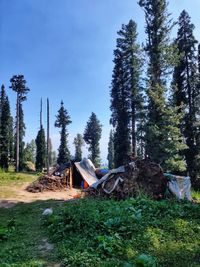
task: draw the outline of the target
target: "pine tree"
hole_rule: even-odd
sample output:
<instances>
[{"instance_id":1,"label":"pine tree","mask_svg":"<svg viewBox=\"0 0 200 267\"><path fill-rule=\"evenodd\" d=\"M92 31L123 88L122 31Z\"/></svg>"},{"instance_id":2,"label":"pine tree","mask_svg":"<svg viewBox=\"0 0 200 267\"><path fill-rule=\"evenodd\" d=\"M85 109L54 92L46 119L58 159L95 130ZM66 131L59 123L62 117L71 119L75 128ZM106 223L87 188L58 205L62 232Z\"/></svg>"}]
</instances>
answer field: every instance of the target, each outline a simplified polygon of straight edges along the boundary
<instances>
[{"instance_id":1,"label":"pine tree","mask_svg":"<svg viewBox=\"0 0 200 267\"><path fill-rule=\"evenodd\" d=\"M132 149L132 153L137 154L136 136L137 128L136 126L138 118L140 115L143 105L142 106L143 100L142 90L140 78L141 74L142 57L140 47L137 41L137 27L136 23L131 19L127 25L123 24L121 29L118 33L117 44L117 48L121 51L123 58L124 71L126 72L126 79L124 85L126 87L129 94L130 108L130 117L131 133Z\"/></svg>"},{"instance_id":2,"label":"pine tree","mask_svg":"<svg viewBox=\"0 0 200 267\"><path fill-rule=\"evenodd\" d=\"M24 152L25 162L29 161L33 163L35 163L36 159L36 145L35 140L31 140L31 142L26 144L25 150Z\"/></svg>"},{"instance_id":3,"label":"pine tree","mask_svg":"<svg viewBox=\"0 0 200 267\"><path fill-rule=\"evenodd\" d=\"M179 16L179 27L177 37L175 41L178 49L179 57L179 61L177 65L174 69L173 78L173 86L174 90L173 99L175 103L179 108L178 111L183 113L183 117L180 124L180 128L185 138L188 148L184 152L187 164L188 171L192 179L193 185L198 175L198 167L196 163L196 157L198 153L196 146L197 142L196 138L198 129L197 128L197 117L198 105L196 105L197 100L199 92L197 82L197 65L196 46L197 42L193 34L194 26L191 22L190 18L187 12L184 9Z\"/></svg>"},{"instance_id":4,"label":"pine tree","mask_svg":"<svg viewBox=\"0 0 200 267\"><path fill-rule=\"evenodd\" d=\"M0 167L5 170L7 170L9 165L9 162L11 158L11 148L10 146L12 141L11 137L12 133L10 132L12 127L11 125L12 121L11 115L10 112L10 106L9 101L7 96L6 95L5 88L2 84L1 90L0 105L0 131Z\"/></svg>"},{"instance_id":5,"label":"pine tree","mask_svg":"<svg viewBox=\"0 0 200 267\"><path fill-rule=\"evenodd\" d=\"M75 160L77 161L81 161L82 159L82 146L84 145L84 141L82 135L78 133L76 137L74 138L75 152Z\"/></svg>"},{"instance_id":6,"label":"pine tree","mask_svg":"<svg viewBox=\"0 0 200 267\"><path fill-rule=\"evenodd\" d=\"M45 132L43 127L41 124L40 130L39 130L35 141L36 145L36 170L38 171L42 171L46 164L46 145Z\"/></svg>"},{"instance_id":7,"label":"pine tree","mask_svg":"<svg viewBox=\"0 0 200 267\"><path fill-rule=\"evenodd\" d=\"M195 98L196 116L195 134L196 144L195 165L195 176L196 183L195 188L198 188L199 191L200 185L200 179L196 179L196 177L200 178L200 43L198 46L198 72L196 84L197 93L197 97Z\"/></svg>"},{"instance_id":8,"label":"pine tree","mask_svg":"<svg viewBox=\"0 0 200 267\"><path fill-rule=\"evenodd\" d=\"M127 25L122 25L122 29L118 32L117 47L114 53L114 65L111 89L111 123L114 128L114 142L115 166L119 166L128 162L129 158L128 154L132 151L132 153L137 154L137 138L139 142L139 137L137 134L137 128L138 122L143 106L143 96L142 92L143 90L140 83L141 69L141 64L142 64L140 47L137 43L137 30L136 32L137 24L131 19Z\"/></svg>"},{"instance_id":9,"label":"pine tree","mask_svg":"<svg viewBox=\"0 0 200 267\"><path fill-rule=\"evenodd\" d=\"M123 56L122 52L117 48L114 52L114 66L112 78L111 91L111 106L110 108L112 113L110 121L114 129L114 156L115 154L114 160L115 166L119 166L127 163L128 159L128 155L131 150L131 141L130 134L131 136L130 123L130 92L129 88L125 86L127 78L127 72L125 72L124 67L123 60Z\"/></svg>"},{"instance_id":10,"label":"pine tree","mask_svg":"<svg viewBox=\"0 0 200 267\"><path fill-rule=\"evenodd\" d=\"M179 126L180 117L176 115L176 108L171 107L166 99L167 87L167 83L169 78L169 74L176 59L173 47L170 42L169 35L173 26L170 16L167 10L167 6L168 4L166 0L140 0L139 4L143 9L145 13L147 39L147 43L145 49L149 58L148 67L148 86L147 90L148 100L148 115L146 129L146 154L154 161L162 164L165 169L180 171L185 170L185 165L183 159L180 155L179 151L183 150L185 147L178 125Z\"/></svg>"},{"instance_id":11,"label":"pine tree","mask_svg":"<svg viewBox=\"0 0 200 267\"><path fill-rule=\"evenodd\" d=\"M108 163L108 167L109 169L113 169L114 167L114 137L112 129L110 132L108 147L108 157L107 155Z\"/></svg>"},{"instance_id":12,"label":"pine tree","mask_svg":"<svg viewBox=\"0 0 200 267\"><path fill-rule=\"evenodd\" d=\"M60 134L61 136L60 141L60 145L58 150L58 154L57 163L60 164L68 162L70 159L71 158L68 146L68 142L67 139L68 135L67 126L73 121L71 121L67 111L64 107L64 104L62 100L61 102L61 106L59 110L58 111L58 115L56 116L55 127L61 128Z\"/></svg>"},{"instance_id":13,"label":"pine tree","mask_svg":"<svg viewBox=\"0 0 200 267\"><path fill-rule=\"evenodd\" d=\"M84 133L83 137L87 145L88 143L89 147L88 150L92 153L88 156L97 168L100 164L100 149L99 144L101 137L102 130L102 126L95 113L93 111L87 123Z\"/></svg>"},{"instance_id":14,"label":"pine tree","mask_svg":"<svg viewBox=\"0 0 200 267\"><path fill-rule=\"evenodd\" d=\"M25 125L23 119L24 114L23 113L22 103L26 100L26 96L30 89L26 86L26 80L25 80L23 75L15 75L10 79L11 84L10 88L17 93L16 113L16 125L15 130L16 128L15 143L15 148L16 154L15 152L16 158L16 170L17 172L23 168L24 162L24 144L23 139L25 132Z\"/></svg>"},{"instance_id":15,"label":"pine tree","mask_svg":"<svg viewBox=\"0 0 200 267\"><path fill-rule=\"evenodd\" d=\"M1 139L3 138L2 133L1 135L3 124L2 126L1 120L2 116L2 112L5 102L6 94L5 90L5 86L3 85L1 86L0 99L0 137ZM0 156L1 158L2 145L1 141L2 142L1 140L0 142Z\"/></svg>"}]
</instances>

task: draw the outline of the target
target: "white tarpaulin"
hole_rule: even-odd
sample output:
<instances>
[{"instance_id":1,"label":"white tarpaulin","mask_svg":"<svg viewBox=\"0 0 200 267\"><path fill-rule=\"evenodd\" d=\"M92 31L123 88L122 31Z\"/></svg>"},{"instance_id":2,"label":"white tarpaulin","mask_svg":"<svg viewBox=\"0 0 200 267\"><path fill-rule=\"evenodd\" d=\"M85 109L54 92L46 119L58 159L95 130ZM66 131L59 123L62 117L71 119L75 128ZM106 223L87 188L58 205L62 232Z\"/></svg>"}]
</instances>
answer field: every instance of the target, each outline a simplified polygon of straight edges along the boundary
<instances>
[{"instance_id":1,"label":"white tarpaulin","mask_svg":"<svg viewBox=\"0 0 200 267\"><path fill-rule=\"evenodd\" d=\"M121 173L125 172L125 167L123 166L121 166L116 169L111 170L104 176L99 180L93 184L92 183L92 187L96 189L97 188L99 184L103 184L108 178L109 180L110 175L112 174Z\"/></svg>"},{"instance_id":2,"label":"white tarpaulin","mask_svg":"<svg viewBox=\"0 0 200 267\"><path fill-rule=\"evenodd\" d=\"M168 179L169 177L168 186L169 190L180 200L185 198L190 201L192 200L191 193L191 184L190 177L186 176L179 176L165 173L165 175Z\"/></svg>"},{"instance_id":3,"label":"white tarpaulin","mask_svg":"<svg viewBox=\"0 0 200 267\"><path fill-rule=\"evenodd\" d=\"M83 178L88 184L90 186L98 181L98 177L97 179L95 172L95 168L92 162L88 159L84 158L81 162L75 162L75 165L78 170Z\"/></svg>"}]
</instances>

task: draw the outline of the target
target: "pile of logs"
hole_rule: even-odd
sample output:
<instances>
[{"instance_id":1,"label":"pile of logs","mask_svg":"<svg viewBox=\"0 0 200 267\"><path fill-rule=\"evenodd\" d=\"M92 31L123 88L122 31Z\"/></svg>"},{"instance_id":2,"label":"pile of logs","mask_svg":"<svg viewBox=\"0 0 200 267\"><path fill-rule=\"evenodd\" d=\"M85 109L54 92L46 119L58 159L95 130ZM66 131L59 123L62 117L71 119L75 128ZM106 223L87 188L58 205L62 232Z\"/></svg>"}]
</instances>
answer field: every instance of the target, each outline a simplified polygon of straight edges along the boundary
<instances>
[{"instance_id":1,"label":"pile of logs","mask_svg":"<svg viewBox=\"0 0 200 267\"><path fill-rule=\"evenodd\" d=\"M51 176L45 175L40 177L39 176L38 180L37 180L27 187L27 191L34 193L36 193L46 191L53 191L62 190L68 186L68 180L66 176L61 177L57 176Z\"/></svg>"},{"instance_id":2,"label":"pile of logs","mask_svg":"<svg viewBox=\"0 0 200 267\"><path fill-rule=\"evenodd\" d=\"M91 187L87 189L86 194L90 196L120 199L124 199L128 197L134 197L140 194L144 194L155 199L160 199L164 198L164 196L167 186L167 181L164 175L163 176L163 171L160 165L154 163L148 160L138 160L132 164L125 166L125 171L120 173L111 173L105 181L100 182L96 188Z\"/></svg>"}]
</instances>

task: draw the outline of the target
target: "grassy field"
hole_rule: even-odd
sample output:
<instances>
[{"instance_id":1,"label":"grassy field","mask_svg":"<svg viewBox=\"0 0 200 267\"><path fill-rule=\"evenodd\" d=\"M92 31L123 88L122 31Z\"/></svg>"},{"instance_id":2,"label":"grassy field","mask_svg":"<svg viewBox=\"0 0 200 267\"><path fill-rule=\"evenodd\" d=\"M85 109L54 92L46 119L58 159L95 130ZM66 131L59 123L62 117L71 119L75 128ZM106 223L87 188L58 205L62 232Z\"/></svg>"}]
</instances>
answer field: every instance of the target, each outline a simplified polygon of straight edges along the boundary
<instances>
[{"instance_id":1,"label":"grassy field","mask_svg":"<svg viewBox=\"0 0 200 267\"><path fill-rule=\"evenodd\" d=\"M124 201L104 200L84 199L67 202L51 200L45 201L35 201L31 203L22 203L8 209L0 208L0 267L56 267L60 266L85 267L161 267L200 267L200 203L200 192L191 192L197 203L179 202L172 200L154 201L144 197ZM38 177L34 175L6 173L2 177L0 173L0 189L6 187L18 186L24 183L31 182ZM45 218L42 215L43 209L53 207L53 215Z\"/></svg>"},{"instance_id":2,"label":"grassy field","mask_svg":"<svg viewBox=\"0 0 200 267\"><path fill-rule=\"evenodd\" d=\"M38 175L39 174L31 173L33 174L27 173L16 173L12 171L8 172L4 172L0 171L0 199L16 197L16 192L22 185L26 183L30 183L37 179Z\"/></svg>"},{"instance_id":3,"label":"grassy field","mask_svg":"<svg viewBox=\"0 0 200 267\"><path fill-rule=\"evenodd\" d=\"M10 172L4 172L0 171L0 186L7 185L17 185L21 184L25 182L31 182L37 178L38 176L38 174L34 173L16 173L12 171Z\"/></svg>"},{"instance_id":4,"label":"grassy field","mask_svg":"<svg viewBox=\"0 0 200 267\"><path fill-rule=\"evenodd\" d=\"M8 209L0 209L0 267L28 267L59 266L54 263L61 263L61 266L87 266L112 267L116 266L129 267L137 266L152 267L159 266L168 267L200 267L200 205L185 202L179 203L173 200L167 200L158 202L144 198L138 198L119 202L110 200L96 200L86 199L70 202L46 201L38 201L27 204L19 204L12 208ZM53 215L44 219L41 212L48 207L52 207L54 211ZM48 244L52 244L54 248L49 250L44 247L44 240L48 240Z\"/></svg>"},{"instance_id":5,"label":"grassy field","mask_svg":"<svg viewBox=\"0 0 200 267\"><path fill-rule=\"evenodd\" d=\"M52 253L52 249L47 242L48 238L45 227L42 227L42 213L45 208L50 207L54 208L59 206L59 202L53 201L36 201L36 202L25 204L17 204L16 206L9 209L1 208L0 211L0 267L31 267L54 266L53 264L55 259L54 253Z\"/></svg>"},{"instance_id":6,"label":"grassy field","mask_svg":"<svg viewBox=\"0 0 200 267\"><path fill-rule=\"evenodd\" d=\"M46 222L46 224L52 241L58 246L59 256L62 260L64 266L121 266L126 267L141 266L152 267L156 266L171 267L195 267L200 266L200 205L185 202L179 203L177 201L167 200L158 202L144 198L139 198L119 202L113 201L85 200L69 204L57 210Z\"/></svg>"}]
</instances>

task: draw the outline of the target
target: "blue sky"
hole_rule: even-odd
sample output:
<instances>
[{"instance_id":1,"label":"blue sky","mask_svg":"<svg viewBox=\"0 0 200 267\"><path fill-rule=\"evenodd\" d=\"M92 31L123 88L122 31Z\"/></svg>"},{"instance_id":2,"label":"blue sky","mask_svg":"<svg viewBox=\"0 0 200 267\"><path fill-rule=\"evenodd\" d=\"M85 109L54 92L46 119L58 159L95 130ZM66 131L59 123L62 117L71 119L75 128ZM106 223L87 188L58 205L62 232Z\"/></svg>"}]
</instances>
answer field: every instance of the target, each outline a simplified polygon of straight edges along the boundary
<instances>
[{"instance_id":1,"label":"blue sky","mask_svg":"<svg viewBox=\"0 0 200 267\"><path fill-rule=\"evenodd\" d=\"M44 103L48 96L50 100L51 130L51 136L55 151L59 144L59 130L53 126L58 109L62 99L72 119L72 123L69 127L70 151L74 150L72 142L77 133L83 133L87 121L92 112L96 113L103 126L103 130L101 142L101 156L104 163L107 155L107 146L110 127L109 123L110 115L109 107L110 105L109 88L111 81L113 62L113 52L118 31L123 23L127 24L130 19L135 20L138 25L138 39L140 43L144 42L146 37L144 33L144 16L136 0L0 0L0 8L1 12L0 19L0 83L5 84L11 104L13 116L15 112L16 94L9 89L9 80L15 74L23 74L31 91L27 97L27 101L24 106L26 128L26 142L35 139L39 126L39 112L40 100L42 96ZM169 10L175 20L184 8L188 11L196 27L195 31L196 37L200 41L200 21L199 16L200 0L170 0ZM44 112L44 125L46 120Z\"/></svg>"}]
</instances>

